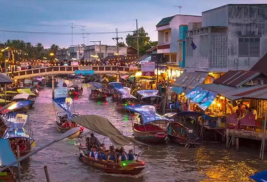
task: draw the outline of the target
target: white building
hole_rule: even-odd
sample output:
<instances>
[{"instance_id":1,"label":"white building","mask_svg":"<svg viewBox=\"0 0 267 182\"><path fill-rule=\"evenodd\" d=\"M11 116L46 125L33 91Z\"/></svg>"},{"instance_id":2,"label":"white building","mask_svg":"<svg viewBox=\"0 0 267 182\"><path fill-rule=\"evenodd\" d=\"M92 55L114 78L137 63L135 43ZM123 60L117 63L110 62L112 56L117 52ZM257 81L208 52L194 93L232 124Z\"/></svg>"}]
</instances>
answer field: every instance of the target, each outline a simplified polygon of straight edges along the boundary
<instances>
[{"instance_id":1,"label":"white building","mask_svg":"<svg viewBox=\"0 0 267 182\"><path fill-rule=\"evenodd\" d=\"M78 46L73 46L69 47L70 59L74 60L78 60L77 61L82 59L84 58L84 54L85 46L83 45L76 45Z\"/></svg>"},{"instance_id":2,"label":"white building","mask_svg":"<svg viewBox=\"0 0 267 182\"><path fill-rule=\"evenodd\" d=\"M177 53L179 52L179 45L178 41L180 36L180 26L182 25L186 25L191 22L201 22L202 18L201 16L185 15L177 15L173 16L164 18L156 25L158 33L158 42L157 53L163 53L165 62L174 64L178 65L178 57Z\"/></svg>"},{"instance_id":3,"label":"white building","mask_svg":"<svg viewBox=\"0 0 267 182\"><path fill-rule=\"evenodd\" d=\"M68 60L69 60L70 56L70 54L69 49L66 49L65 48L58 50L56 53L56 57L59 61Z\"/></svg>"},{"instance_id":4,"label":"white building","mask_svg":"<svg viewBox=\"0 0 267 182\"><path fill-rule=\"evenodd\" d=\"M205 70L219 72L225 72L229 70L248 70L261 58L267 53L267 4L231 4L206 11L202 13L202 28L192 26L190 27L186 41L186 66L189 70L191 68L194 70ZM192 42L197 46L194 50L192 47Z\"/></svg>"},{"instance_id":5,"label":"white building","mask_svg":"<svg viewBox=\"0 0 267 182\"><path fill-rule=\"evenodd\" d=\"M104 58L108 56L115 56L113 55L117 53L117 47L115 46L101 45L101 48L100 45L89 45L91 46L86 46L84 53L84 60L90 60L96 58L98 55L98 58ZM127 47L119 47L119 55L127 55Z\"/></svg>"}]
</instances>

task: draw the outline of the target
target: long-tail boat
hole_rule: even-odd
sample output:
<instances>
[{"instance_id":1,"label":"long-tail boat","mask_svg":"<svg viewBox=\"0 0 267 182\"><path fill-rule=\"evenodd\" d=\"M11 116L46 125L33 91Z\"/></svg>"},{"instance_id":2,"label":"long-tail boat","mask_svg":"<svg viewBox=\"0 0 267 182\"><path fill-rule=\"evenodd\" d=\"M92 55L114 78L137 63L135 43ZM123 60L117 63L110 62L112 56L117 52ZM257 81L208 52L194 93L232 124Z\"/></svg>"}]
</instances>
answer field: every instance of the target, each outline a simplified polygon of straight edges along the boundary
<instances>
[{"instance_id":1,"label":"long-tail boat","mask_svg":"<svg viewBox=\"0 0 267 182\"><path fill-rule=\"evenodd\" d=\"M122 146L132 144L130 143L140 144L142 144L132 138L125 136L106 118L100 116L94 115L88 115L84 116L80 116L70 119L74 122L92 131L104 136L108 137L114 145ZM80 160L87 164L91 166L107 173L124 174L132 175L136 175L143 171L145 167L145 162L140 160L125 161L119 162L121 163L112 162L104 160L100 160L88 157L87 155L88 151L89 150L83 147L80 147L80 157L79 155Z\"/></svg>"},{"instance_id":2,"label":"long-tail boat","mask_svg":"<svg viewBox=\"0 0 267 182\"><path fill-rule=\"evenodd\" d=\"M157 113L155 107L150 105L137 105L133 106L125 106L126 109L133 113L136 113L133 115L131 114L133 133L134 131L134 137L139 140L141 141L153 143L164 143L167 135L166 129L167 125L170 121L169 119Z\"/></svg>"},{"instance_id":3,"label":"long-tail boat","mask_svg":"<svg viewBox=\"0 0 267 182\"><path fill-rule=\"evenodd\" d=\"M141 104L150 105L152 105L156 107L156 109L160 109L160 105L162 101L162 97L158 95L159 90L140 90L138 91L137 92L137 97L141 102Z\"/></svg>"}]
</instances>

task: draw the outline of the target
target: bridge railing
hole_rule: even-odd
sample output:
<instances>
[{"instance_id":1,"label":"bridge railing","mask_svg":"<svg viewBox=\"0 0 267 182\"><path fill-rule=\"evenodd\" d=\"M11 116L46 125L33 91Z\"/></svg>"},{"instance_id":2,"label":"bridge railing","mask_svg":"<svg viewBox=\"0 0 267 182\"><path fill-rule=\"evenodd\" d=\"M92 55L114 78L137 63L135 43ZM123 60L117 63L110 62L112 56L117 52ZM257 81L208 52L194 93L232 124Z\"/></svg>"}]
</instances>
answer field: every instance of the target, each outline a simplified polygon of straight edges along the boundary
<instances>
[{"instance_id":1,"label":"bridge railing","mask_svg":"<svg viewBox=\"0 0 267 182\"><path fill-rule=\"evenodd\" d=\"M49 72L47 73L56 72L74 72L77 70L93 70L97 72L98 71L102 72L100 71L106 72L104 71L110 72L108 71L129 72L136 71L140 70L138 68L134 69L129 67L121 66L79 66L54 66L52 67L38 68L27 70L25 70L13 72L13 76L22 76L27 75L44 73Z\"/></svg>"}]
</instances>

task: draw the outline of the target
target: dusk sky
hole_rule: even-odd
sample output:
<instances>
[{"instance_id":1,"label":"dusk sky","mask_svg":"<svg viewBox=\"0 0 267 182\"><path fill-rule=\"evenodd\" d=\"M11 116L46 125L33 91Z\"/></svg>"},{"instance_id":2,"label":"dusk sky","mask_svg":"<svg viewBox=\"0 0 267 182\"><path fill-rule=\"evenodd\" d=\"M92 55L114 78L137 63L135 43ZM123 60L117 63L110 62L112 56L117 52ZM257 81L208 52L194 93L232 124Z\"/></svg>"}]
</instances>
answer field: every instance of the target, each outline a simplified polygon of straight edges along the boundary
<instances>
[{"instance_id":1,"label":"dusk sky","mask_svg":"<svg viewBox=\"0 0 267 182\"><path fill-rule=\"evenodd\" d=\"M135 30L135 19L138 19L139 27L143 26L153 41L157 41L157 36L156 25L162 18L174 15L179 14L179 10L176 6L182 6L182 14L193 15L201 15L201 12L227 4L242 3L242 4L251 3L266 3L267 0L11 0L0 0L0 30L24 31L37 32L54 32L71 33L71 24L74 24L73 33L82 33L82 26L85 26L85 32L115 32L115 27L120 31L130 31ZM55 35L33 34L28 34L4 32L0 32L0 42L4 42L8 39L18 39L35 44L39 42L48 47L54 43L62 47L67 47L71 45L71 35ZM85 36L85 44L89 45L91 40L101 40L102 44L115 45L115 43L112 39L116 34L92 35ZM82 35L74 35L74 45L83 43ZM125 33L118 36L125 38Z\"/></svg>"}]
</instances>

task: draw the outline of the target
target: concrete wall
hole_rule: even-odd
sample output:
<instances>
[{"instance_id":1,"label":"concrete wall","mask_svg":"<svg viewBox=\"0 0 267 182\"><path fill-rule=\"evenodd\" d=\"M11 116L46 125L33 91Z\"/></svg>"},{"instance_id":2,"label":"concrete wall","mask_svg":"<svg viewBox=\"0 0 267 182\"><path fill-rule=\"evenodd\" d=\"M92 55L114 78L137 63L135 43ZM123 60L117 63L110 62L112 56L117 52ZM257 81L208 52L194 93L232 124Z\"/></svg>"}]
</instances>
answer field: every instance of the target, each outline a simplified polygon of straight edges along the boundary
<instances>
[{"instance_id":1,"label":"concrete wall","mask_svg":"<svg viewBox=\"0 0 267 182\"><path fill-rule=\"evenodd\" d=\"M228 5L220 7L210 10L206 11L202 13L203 20L202 21L202 27L218 26L222 26L227 27L228 25Z\"/></svg>"},{"instance_id":2,"label":"concrete wall","mask_svg":"<svg viewBox=\"0 0 267 182\"><path fill-rule=\"evenodd\" d=\"M228 9L229 14L228 39L228 49L229 53L228 60L229 70L248 70L262 57L267 53L267 48L266 50L267 44L267 5L228 5L229 11ZM260 53L259 57L239 57L239 41L239 37L260 37Z\"/></svg>"}]
</instances>

